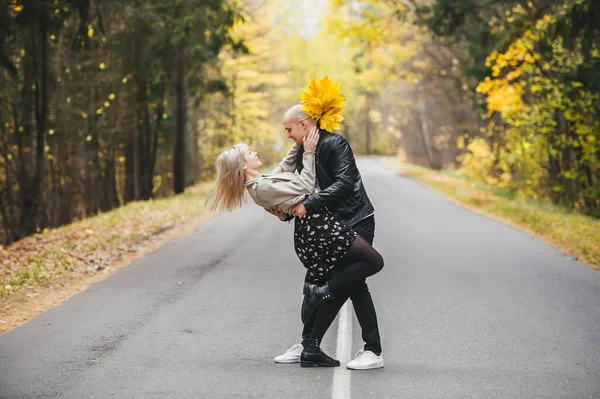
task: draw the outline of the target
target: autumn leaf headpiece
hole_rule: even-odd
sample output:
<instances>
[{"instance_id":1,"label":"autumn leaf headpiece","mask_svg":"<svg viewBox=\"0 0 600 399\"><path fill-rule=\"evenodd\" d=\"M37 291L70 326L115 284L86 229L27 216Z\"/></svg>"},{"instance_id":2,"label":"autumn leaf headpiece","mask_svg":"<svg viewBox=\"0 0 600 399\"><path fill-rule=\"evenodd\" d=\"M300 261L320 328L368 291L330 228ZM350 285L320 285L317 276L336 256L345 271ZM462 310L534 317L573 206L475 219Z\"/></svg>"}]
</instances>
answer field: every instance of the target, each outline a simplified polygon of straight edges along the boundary
<instances>
[{"instance_id":1,"label":"autumn leaf headpiece","mask_svg":"<svg viewBox=\"0 0 600 399\"><path fill-rule=\"evenodd\" d=\"M313 79L309 83L307 88L300 96L300 102L304 105L302 110L306 112L311 118L315 120L320 128L329 131L339 128L339 122L343 121L342 112L345 98L340 95L339 83L333 83L327 75L320 80Z\"/></svg>"}]
</instances>

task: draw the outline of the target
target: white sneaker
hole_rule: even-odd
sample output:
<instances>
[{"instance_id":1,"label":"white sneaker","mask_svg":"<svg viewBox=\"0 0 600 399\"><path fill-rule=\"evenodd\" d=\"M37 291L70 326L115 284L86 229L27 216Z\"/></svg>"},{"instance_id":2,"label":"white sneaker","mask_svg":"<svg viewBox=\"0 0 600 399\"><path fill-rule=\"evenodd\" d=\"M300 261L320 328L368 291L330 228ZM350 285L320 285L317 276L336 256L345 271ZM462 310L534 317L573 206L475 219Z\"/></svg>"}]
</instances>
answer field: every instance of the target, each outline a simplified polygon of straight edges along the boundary
<instances>
[{"instance_id":1,"label":"white sneaker","mask_svg":"<svg viewBox=\"0 0 600 399\"><path fill-rule=\"evenodd\" d=\"M347 364L347 368L357 370L366 370L370 369L383 368L384 366L382 355L377 356L371 351L359 350L356 355L354 359Z\"/></svg>"},{"instance_id":2,"label":"white sneaker","mask_svg":"<svg viewBox=\"0 0 600 399\"><path fill-rule=\"evenodd\" d=\"M274 359L276 363L300 363L300 357L303 350L303 344L296 344L285 352L283 355L278 356Z\"/></svg>"}]
</instances>

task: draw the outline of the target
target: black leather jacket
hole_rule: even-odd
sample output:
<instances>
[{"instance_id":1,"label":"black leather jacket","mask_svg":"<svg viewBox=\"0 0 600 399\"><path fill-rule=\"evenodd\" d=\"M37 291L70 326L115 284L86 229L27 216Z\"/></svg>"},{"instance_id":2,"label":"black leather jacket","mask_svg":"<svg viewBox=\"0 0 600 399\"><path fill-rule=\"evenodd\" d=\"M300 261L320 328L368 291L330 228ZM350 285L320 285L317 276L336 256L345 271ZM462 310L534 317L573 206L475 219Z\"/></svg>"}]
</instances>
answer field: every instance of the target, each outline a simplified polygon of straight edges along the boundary
<instances>
[{"instance_id":1,"label":"black leather jacket","mask_svg":"<svg viewBox=\"0 0 600 399\"><path fill-rule=\"evenodd\" d=\"M350 227L374 213L374 208L368 197L358 170L352 150L346 139L339 135L321 130L316 152L316 175L319 191L312 194L303 201L308 212L326 207L343 222ZM297 154L296 163L298 172L302 172L303 166L302 162L304 150L302 147Z\"/></svg>"}]
</instances>

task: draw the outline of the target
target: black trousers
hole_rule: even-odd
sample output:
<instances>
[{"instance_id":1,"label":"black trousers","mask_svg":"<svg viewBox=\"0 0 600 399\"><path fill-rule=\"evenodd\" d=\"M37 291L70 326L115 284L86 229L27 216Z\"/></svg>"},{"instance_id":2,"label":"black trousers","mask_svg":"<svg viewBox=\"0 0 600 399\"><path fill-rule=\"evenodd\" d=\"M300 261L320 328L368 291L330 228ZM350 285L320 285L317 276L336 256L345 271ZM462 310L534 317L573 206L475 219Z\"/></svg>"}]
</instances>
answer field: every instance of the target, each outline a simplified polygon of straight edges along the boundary
<instances>
[{"instance_id":1,"label":"black trousers","mask_svg":"<svg viewBox=\"0 0 600 399\"><path fill-rule=\"evenodd\" d=\"M346 293L326 302L326 310L328 314L333 314L332 321L348 298L352 300L354 310L362 331L362 338L365 343L364 349L371 351L378 355L381 353L381 342L376 313L372 298L365 280L355 286ZM375 225L374 215L364 220L351 227L366 241L372 246L374 237ZM311 338L317 314L322 310L319 307L312 315L304 325L302 336L303 339ZM318 335L323 336L325 331L314 332ZM336 268L331 272L336 274Z\"/></svg>"}]
</instances>

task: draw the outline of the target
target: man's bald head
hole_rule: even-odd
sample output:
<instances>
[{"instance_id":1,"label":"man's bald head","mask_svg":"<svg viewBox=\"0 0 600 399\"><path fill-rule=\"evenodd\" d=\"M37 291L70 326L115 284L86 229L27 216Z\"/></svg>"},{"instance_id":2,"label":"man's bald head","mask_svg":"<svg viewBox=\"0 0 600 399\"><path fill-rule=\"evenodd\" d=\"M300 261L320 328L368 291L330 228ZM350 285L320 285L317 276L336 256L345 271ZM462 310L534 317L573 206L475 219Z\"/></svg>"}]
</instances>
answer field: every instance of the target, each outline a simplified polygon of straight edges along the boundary
<instances>
[{"instance_id":1,"label":"man's bald head","mask_svg":"<svg viewBox=\"0 0 600 399\"><path fill-rule=\"evenodd\" d=\"M283 120L284 127L287 133L288 137L296 143L300 145L303 143L303 139L308 133L312 127L316 126L315 121L309 117L307 113L302 110L303 104L296 104L289 109L284 115Z\"/></svg>"},{"instance_id":2,"label":"man's bald head","mask_svg":"<svg viewBox=\"0 0 600 399\"><path fill-rule=\"evenodd\" d=\"M298 122L301 120L306 120L314 124L314 122L305 111L302 110L304 104L297 104L288 109L288 110L284 115L284 121L288 120L291 122Z\"/></svg>"}]
</instances>

